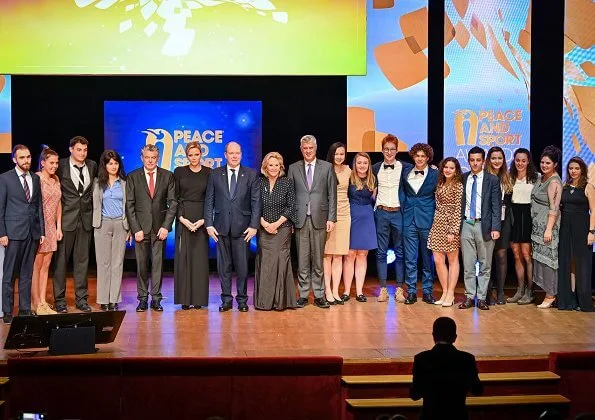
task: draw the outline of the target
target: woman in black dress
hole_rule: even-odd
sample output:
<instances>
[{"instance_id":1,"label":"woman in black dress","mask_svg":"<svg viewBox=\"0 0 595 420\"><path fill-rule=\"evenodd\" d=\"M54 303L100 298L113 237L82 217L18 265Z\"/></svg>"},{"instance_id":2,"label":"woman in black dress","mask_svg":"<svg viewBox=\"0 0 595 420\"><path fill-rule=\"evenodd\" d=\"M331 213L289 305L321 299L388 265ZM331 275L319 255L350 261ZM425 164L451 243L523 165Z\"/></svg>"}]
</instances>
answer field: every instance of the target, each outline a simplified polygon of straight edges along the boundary
<instances>
[{"instance_id":1,"label":"woman in black dress","mask_svg":"<svg viewBox=\"0 0 595 420\"><path fill-rule=\"evenodd\" d=\"M595 187L587 181L587 167L584 161L579 157L574 157L567 163L567 179L563 189L561 201L561 217L559 249L558 290L558 309L563 310L579 310L589 312L594 312L591 289L592 255L595 236Z\"/></svg>"},{"instance_id":2,"label":"woman in black dress","mask_svg":"<svg viewBox=\"0 0 595 420\"><path fill-rule=\"evenodd\" d=\"M486 300L488 304L493 305L496 303L500 305L506 304L506 297L504 293L504 287L507 274L508 264L507 265L508 256L507 252L510 245L511 229L511 210L510 206L513 189L512 181L507 169L506 159L502 148L496 146L489 149L485 165L486 172L498 176L500 182L502 194L502 220L500 237L495 243L493 255L494 265L496 268L496 276L491 275ZM495 282L498 295L495 300L492 293L492 288ZM494 282L494 276L497 280Z\"/></svg>"},{"instance_id":3,"label":"woman in black dress","mask_svg":"<svg viewBox=\"0 0 595 420\"><path fill-rule=\"evenodd\" d=\"M202 152L199 142L190 142L186 147L186 155L190 165L175 168L174 175L176 186L176 196L178 200L178 210L176 226L176 239L174 269L174 304L181 304L184 311L193 307L197 309L208 304L209 278L209 239L204 224L204 200L210 168L201 165Z\"/></svg>"},{"instance_id":4,"label":"woman in black dress","mask_svg":"<svg viewBox=\"0 0 595 420\"><path fill-rule=\"evenodd\" d=\"M296 210L295 193L293 183L285 176L282 156L276 152L266 154L261 167L261 171L265 177L261 181L260 193L262 204L262 213L258 235L258 251L255 267L254 305L256 309L265 310L282 310L296 307L296 296L290 256L290 248L293 222L296 217Z\"/></svg>"}]
</instances>

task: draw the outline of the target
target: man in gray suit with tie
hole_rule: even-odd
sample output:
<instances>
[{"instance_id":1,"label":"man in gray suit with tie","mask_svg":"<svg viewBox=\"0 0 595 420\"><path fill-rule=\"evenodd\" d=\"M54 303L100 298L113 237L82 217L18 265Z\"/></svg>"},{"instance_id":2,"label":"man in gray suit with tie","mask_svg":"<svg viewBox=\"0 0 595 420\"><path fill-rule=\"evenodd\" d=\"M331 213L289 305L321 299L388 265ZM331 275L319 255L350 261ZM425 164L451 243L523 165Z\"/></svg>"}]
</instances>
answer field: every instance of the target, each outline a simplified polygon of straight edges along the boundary
<instances>
[{"instance_id":1,"label":"man in gray suit with tie","mask_svg":"<svg viewBox=\"0 0 595 420\"><path fill-rule=\"evenodd\" d=\"M45 225L42 204L40 180L39 176L30 172L31 162L31 155L29 149L23 145L16 145L13 149L12 155L15 168L0 175L0 245L6 248L3 270L2 287L2 305L4 312L3 321L7 324L12 323L12 310L14 302L14 279L17 272L19 279L19 315L31 315L31 287L34 259L39 243L43 243L45 235Z\"/></svg>"},{"instance_id":2,"label":"man in gray suit with tie","mask_svg":"<svg viewBox=\"0 0 595 420\"><path fill-rule=\"evenodd\" d=\"M300 141L300 149L304 159L289 166L288 176L294 183L296 195L297 218L296 229L296 242L298 249L298 274L299 298L296 303L299 308L307 305L310 288L313 289L315 305L321 308L330 308L324 297L323 264L324 251L327 233L333 230L337 217L337 179L332 164L325 161L316 159L317 142L313 135L304 135Z\"/></svg>"}]
</instances>

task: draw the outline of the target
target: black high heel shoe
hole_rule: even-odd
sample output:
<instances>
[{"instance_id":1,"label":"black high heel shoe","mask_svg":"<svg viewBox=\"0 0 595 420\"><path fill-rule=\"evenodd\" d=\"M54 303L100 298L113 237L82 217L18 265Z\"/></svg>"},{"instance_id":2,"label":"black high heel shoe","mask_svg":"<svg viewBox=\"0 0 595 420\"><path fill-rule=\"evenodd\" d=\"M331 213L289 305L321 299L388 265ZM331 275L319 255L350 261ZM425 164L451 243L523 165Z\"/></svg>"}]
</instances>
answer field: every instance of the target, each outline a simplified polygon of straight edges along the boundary
<instances>
[{"instance_id":1,"label":"black high heel shoe","mask_svg":"<svg viewBox=\"0 0 595 420\"><path fill-rule=\"evenodd\" d=\"M350 297L348 294L344 294L341 296L341 300L344 302L345 302L349 301Z\"/></svg>"},{"instance_id":2,"label":"black high heel shoe","mask_svg":"<svg viewBox=\"0 0 595 420\"><path fill-rule=\"evenodd\" d=\"M356 300L359 302L367 302L367 297L362 294L356 296Z\"/></svg>"}]
</instances>

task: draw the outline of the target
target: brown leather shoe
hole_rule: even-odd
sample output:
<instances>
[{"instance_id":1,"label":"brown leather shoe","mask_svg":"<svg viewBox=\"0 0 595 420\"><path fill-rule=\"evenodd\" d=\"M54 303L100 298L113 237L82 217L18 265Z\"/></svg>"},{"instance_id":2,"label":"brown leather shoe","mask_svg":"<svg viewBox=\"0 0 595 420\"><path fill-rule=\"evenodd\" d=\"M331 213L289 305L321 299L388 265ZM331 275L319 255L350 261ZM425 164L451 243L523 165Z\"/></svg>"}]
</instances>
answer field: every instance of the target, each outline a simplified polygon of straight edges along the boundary
<instances>
[{"instance_id":1,"label":"brown leather shoe","mask_svg":"<svg viewBox=\"0 0 595 420\"><path fill-rule=\"evenodd\" d=\"M473 301L471 298L465 298L467 299L460 304L459 303L458 309L466 309L470 308L474 306Z\"/></svg>"},{"instance_id":2,"label":"brown leather shoe","mask_svg":"<svg viewBox=\"0 0 595 420\"><path fill-rule=\"evenodd\" d=\"M488 304L485 300L479 300L477 304L478 309L483 310L489 310L490 308Z\"/></svg>"}]
</instances>

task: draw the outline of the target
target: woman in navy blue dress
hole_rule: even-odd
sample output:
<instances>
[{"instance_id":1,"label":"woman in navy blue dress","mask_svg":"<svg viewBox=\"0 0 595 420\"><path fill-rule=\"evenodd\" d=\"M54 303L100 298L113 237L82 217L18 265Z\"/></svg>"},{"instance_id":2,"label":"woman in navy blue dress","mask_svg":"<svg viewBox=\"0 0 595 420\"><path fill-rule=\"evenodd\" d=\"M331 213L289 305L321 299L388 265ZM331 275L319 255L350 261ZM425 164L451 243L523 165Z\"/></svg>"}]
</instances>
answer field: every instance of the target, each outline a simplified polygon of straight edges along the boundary
<instances>
[{"instance_id":1,"label":"woman in navy blue dress","mask_svg":"<svg viewBox=\"0 0 595 420\"><path fill-rule=\"evenodd\" d=\"M348 193L351 217L351 221L349 253L346 259L343 270L345 287L349 290L355 271L356 289L356 300L360 302L366 302L366 298L363 293L363 289L367 268L367 257L368 251L377 248L377 239L375 234L374 205L376 194L376 180L373 174L370 156L366 153L359 152L354 158Z\"/></svg>"}]
</instances>

